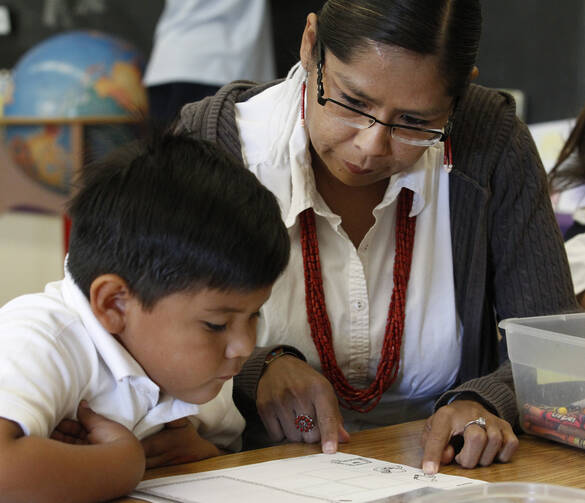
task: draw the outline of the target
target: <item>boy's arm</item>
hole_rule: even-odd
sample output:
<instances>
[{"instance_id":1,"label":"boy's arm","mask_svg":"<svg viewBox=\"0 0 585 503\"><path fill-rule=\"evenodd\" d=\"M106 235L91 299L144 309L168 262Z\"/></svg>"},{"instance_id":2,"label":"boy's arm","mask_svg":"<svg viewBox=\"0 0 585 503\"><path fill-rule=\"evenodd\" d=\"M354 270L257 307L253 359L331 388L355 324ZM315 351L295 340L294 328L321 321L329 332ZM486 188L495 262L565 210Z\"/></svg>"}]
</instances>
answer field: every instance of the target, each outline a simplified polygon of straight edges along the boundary
<instances>
[{"instance_id":1,"label":"boy's arm","mask_svg":"<svg viewBox=\"0 0 585 503\"><path fill-rule=\"evenodd\" d=\"M84 405L80 405L78 412L79 420L88 432L87 437L91 445L75 445L35 436L24 436L20 427L14 422L0 418L0 502L27 502L31 501L56 502L80 502L101 501L124 495L131 491L142 478L145 467L145 459L143 449L134 435L124 427L97 414Z\"/></svg>"},{"instance_id":2,"label":"boy's arm","mask_svg":"<svg viewBox=\"0 0 585 503\"><path fill-rule=\"evenodd\" d=\"M187 416L165 424L162 430L141 440L146 458L146 469L197 461L224 454L216 445L200 436L195 426ZM51 435L52 439L67 443L81 445L88 444L87 433L78 421L65 418L56 428Z\"/></svg>"}]
</instances>

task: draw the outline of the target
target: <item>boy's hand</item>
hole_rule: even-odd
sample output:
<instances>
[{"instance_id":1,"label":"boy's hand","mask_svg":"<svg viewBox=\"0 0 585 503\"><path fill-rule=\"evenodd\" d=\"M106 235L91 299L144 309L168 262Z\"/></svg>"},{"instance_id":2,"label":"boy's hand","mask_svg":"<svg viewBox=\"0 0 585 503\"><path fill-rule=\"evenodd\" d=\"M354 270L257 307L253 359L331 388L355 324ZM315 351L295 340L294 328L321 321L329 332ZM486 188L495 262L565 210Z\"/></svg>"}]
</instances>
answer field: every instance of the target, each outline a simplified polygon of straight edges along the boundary
<instances>
[{"instance_id":1,"label":"boy's hand","mask_svg":"<svg viewBox=\"0 0 585 503\"><path fill-rule=\"evenodd\" d=\"M89 443L87 439L87 432L80 422L70 419L63 419L56 427L49 438L71 444L85 445Z\"/></svg>"},{"instance_id":2,"label":"boy's hand","mask_svg":"<svg viewBox=\"0 0 585 503\"><path fill-rule=\"evenodd\" d=\"M164 429L142 440L142 444L146 457L146 467L151 468L168 465L184 463L196 461L219 455L221 454L220 450L212 443L202 438L197 432L194 426L186 416L166 424Z\"/></svg>"},{"instance_id":3,"label":"boy's hand","mask_svg":"<svg viewBox=\"0 0 585 503\"><path fill-rule=\"evenodd\" d=\"M50 438L66 443L81 445L104 443L117 440L121 437L130 437L135 438L133 434L125 427L114 421L109 420L94 412L88 407L86 402L82 401L78 408L78 421L71 419L64 419L57 425ZM89 432L88 427L93 428L93 437L89 438Z\"/></svg>"},{"instance_id":4,"label":"boy's hand","mask_svg":"<svg viewBox=\"0 0 585 503\"><path fill-rule=\"evenodd\" d=\"M339 442L349 441L349 435L343 427L343 421L338 405L338 401L332 386L327 379L300 359L292 356L282 356L268 365L258 384L257 397L257 410L273 442L285 439L295 442L301 441L311 443L321 441L323 453L335 453ZM296 415L308 415L314 420L314 428L308 432L300 432L295 425Z\"/></svg>"},{"instance_id":5,"label":"boy's hand","mask_svg":"<svg viewBox=\"0 0 585 503\"><path fill-rule=\"evenodd\" d=\"M138 441L132 432L122 425L114 421L107 419L91 410L86 401L82 400L81 404L79 405L77 414L79 422L86 432L87 443L94 444L100 444L111 443L121 441Z\"/></svg>"}]
</instances>

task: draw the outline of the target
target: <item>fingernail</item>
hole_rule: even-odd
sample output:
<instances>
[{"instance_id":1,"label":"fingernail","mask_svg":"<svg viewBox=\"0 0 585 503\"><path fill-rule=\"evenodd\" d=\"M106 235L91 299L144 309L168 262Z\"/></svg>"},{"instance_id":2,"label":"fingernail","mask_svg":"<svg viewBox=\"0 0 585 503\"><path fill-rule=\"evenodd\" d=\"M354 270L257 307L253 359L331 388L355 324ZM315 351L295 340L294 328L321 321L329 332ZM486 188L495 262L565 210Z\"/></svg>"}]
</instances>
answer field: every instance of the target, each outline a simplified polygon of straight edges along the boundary
<instances>
[{"instance_id":1,"label":"fingernail","mask_svg":"<svg viewBox=\"0 0 585 503\"><path fill-rule=\"evenodd\" d=\"M324 443L322 447L323 452L327 454L334 454L336 451L336 447L334 442L328 441Z\"/></svg>"},{"instance_id":2,"label":"fingernail","mask_svg":"<svg viewBox=\"0 0 585 503\"><path fill-rule=\"evenodd\" d=\"M89 404L88 404L87 400L81 400L80 405L85 408L89 408Z\"/></svg>"},{"instance_id":3,"label":"fingernail","mask_svg":"<svg viewBox=\"0 0 585 503\"><path fill-rule=\"evenodd\" d=\"M437 473L438 469L438 467L437 463L429 461L427 461L423 463L422 469L425 474L433 474Z\"/></svg>"}]
</instances>

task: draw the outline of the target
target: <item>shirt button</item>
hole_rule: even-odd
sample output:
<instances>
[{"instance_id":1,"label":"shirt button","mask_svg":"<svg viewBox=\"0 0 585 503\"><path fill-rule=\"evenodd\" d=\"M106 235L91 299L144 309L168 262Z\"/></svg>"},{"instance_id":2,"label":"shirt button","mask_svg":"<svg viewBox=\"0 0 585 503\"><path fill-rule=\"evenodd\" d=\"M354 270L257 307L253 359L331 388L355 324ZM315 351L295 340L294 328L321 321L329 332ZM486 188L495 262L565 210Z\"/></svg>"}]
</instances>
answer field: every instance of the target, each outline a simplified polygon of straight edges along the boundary
<instances>
[{"instance_id":1,"label":"shirt button","mask_svg":"<svg viewBox=\"0 0 585 503\"><path fill-rule=\"evenodd\" d=\"M354 302L354 308L359 311L360 311L365 307L365 303L361 300L358 300Z\"/></svg>"}]
</instances>

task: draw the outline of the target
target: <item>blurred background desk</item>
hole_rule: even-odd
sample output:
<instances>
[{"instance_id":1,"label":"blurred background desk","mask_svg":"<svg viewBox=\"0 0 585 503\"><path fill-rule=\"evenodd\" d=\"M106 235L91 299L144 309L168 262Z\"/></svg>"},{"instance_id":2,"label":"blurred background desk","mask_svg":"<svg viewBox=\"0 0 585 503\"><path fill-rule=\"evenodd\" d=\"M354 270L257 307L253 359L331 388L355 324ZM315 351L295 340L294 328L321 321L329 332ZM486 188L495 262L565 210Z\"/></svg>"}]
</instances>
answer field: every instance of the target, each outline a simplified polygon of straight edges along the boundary
<instances>
[{"instance_id":1,"label":"blurred background desk","mask_svg":"<svg viewBox=\"0 0 585 503\"><path fill-rule=\"evenodd\" d=\"M441 473L479 479L490 482L507 482L518 481L555 484L585 489L585 471L583 467L585 453L581 450L523 434L520 438L520 447L510 463L500 464L468 470L455 465L441 467ZM423 420L354 433L349 443L340 445L340 451L416 467L421 465L422 452L420 437L424 422ZM278 446L212 458L198 462L160 468L147 471L145 479L158 477L202 472L285 458L320 453L320 445L294 444ZM140 501L124 498L115 501L121 503Z\"/></svg>"}]
</instances>

